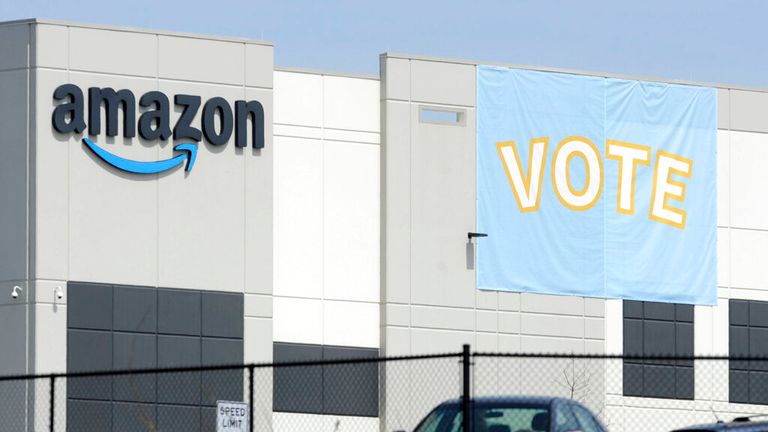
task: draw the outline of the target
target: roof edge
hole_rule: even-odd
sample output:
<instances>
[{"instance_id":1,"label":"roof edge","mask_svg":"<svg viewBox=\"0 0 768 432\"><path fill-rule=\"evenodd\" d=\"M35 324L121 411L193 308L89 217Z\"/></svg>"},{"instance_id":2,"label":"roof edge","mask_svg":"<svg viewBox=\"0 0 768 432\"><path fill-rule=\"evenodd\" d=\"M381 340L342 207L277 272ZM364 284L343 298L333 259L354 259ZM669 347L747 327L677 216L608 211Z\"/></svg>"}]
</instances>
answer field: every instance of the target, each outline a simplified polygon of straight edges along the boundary
<instances>
[{"instance_id":1,"label":"roof edge","mask_svg":"<svg viewBox=\"0 0 768 432\"><path fill-rule=\"evenodd\" d=\"M322 70L318 69L295 67L291 67L275 66L273 71L280 72L296 73L307 74L329 76L347 78L381 81L380 77L372 74L354 73Z\"/></svg>"},{"instance_id":2,"label":"roof edge","mask_svg":"<svg viewBox=\"0 0 768 432\"><path fill-rule=\"evenodd\" d=\"M20 19L5 21L0 22L0 26L8 26L26 24L30 24L39 22L39 20L35 18L23 18L21 19Z\"/></svg>"},{"instance_id":3,"label":"roof edge","mask_svg":"<svg viewBox=\"0 0 768 432\"><path fill-rule=\"evenodd\" d=\"M703 87L710 87L727 90L735 90L768 93L768 87L748 86L741 85L690 80L685 80L653 76L633 75L603 72L566 68L517 64L489 61L466 60L460 59L399 53L393 53L385 52L380 54L380 59L387 58L391 58L448 63L474 66L483 65L546 72L552 72L568 74L632 80L673 84Z\"/></svg>"},{"instance_id":4,"label":"roof edge","mask_svg":"<svg viewBox=\"0 0 768 432\"><path fill-rule=\"evenodd\" d=\"M269 41L230 36L211 35L196 33L177 31L162 30L138 27L115 25L96 24L64 20L33 18L23 19L0 22L0 26L27 24L42 24L81 28L104 30L122 32L162 35L168 36L183 37L195 39L208 40L270 46L274 47L273 43Z\"/></svg>"}]
</instances>

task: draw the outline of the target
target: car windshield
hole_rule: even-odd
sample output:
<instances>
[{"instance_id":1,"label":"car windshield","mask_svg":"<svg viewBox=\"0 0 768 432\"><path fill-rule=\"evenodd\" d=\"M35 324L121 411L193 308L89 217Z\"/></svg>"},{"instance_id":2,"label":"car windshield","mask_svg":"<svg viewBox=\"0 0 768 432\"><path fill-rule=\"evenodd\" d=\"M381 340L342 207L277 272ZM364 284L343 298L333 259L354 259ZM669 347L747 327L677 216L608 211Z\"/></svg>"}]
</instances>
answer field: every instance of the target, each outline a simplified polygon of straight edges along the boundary
<instances>
[{"instance_id":1,"label":"car windshield","mask_svg":"<svg viewBox=\"0 0 768 432\"><path fill-rule=\"evenodd\" d=\"M529 404L499 403L497 404L486 404L476 405L473 410L473 432L497 432L542 431L548 430L549 414L549 405ZM460 405L452 404L438 407L429 414L413 432L458 432L462 430L462 414Z\"/></svg>"}]
</instances>

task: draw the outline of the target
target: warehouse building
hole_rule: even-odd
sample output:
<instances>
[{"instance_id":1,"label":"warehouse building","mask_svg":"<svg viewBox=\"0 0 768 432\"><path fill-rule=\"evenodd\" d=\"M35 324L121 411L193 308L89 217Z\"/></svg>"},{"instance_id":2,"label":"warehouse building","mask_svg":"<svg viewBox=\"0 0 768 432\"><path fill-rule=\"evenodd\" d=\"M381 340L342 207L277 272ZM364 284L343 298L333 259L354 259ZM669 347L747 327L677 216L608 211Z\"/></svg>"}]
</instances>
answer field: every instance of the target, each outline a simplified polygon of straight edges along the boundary
<instances>
[{"instance_id":1,"label":"warehouse building","mask_svg":"<svg viewBox=\"0 0 768 432\"><path fill-rule=\"evenodd\" d=\"M657 354L643 342L648 334L663 335L654 349L678 355L768 355L768 275L762 262L768 255L768 211L759 191L768 175L768 95L764 89L697 83L665 83L709 90L715 95L716 193L712 200L716 256L711 304L630 301L604 296L478 289L477 255L484 238L467 238L478 230L478 72L487 67L475 62L390 54L380 56L381 76L360 76L275 67L270 42L36 20L0 24L0 367L1 375L457 352L463 342L482 352ZM621 420L676 409L684 421L711 421L713 410L726 416L759 411L768 401L768 374L757 365L718 363L718 373L730 377L713 383L696 364L630 364L607 367L595 401L615 430L634 430ZM270 376L258 382L271 396L259 401L259 427L288 431L298 416L329 432L341 424L349 430L393 430L412 427L431 405L414 386L408 395L387 393L403 375L369 375L370 393L349 413L343 400L332 406L311 398L297 405ZM184 415L203 425L213 409L204 396L188 402L162 393L163 383L156 380L127 395L111 384L71 386L57 415L62 418L75 409L110 425L136 405L147 406L157 424ZM12 430L41 430L46 404L36 403L48 389L33 387L4 394L6 418L18 418ZM599 79L634 78L497 64L491 69ZM393 397L412 399L410 413L388 416ZM677 383L671 392L641 378L654 372ZM73 419L57 422L57 430L85 430Z\"/></svg>"}]
</instances>

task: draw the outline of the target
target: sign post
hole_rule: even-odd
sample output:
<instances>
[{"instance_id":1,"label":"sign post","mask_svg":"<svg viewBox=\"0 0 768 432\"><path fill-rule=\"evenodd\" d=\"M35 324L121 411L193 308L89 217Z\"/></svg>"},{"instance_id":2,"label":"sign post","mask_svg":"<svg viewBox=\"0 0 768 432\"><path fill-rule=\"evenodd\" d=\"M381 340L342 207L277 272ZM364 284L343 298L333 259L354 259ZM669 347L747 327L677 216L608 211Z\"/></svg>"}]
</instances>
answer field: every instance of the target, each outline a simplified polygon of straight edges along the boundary
<instances>
[{"instance_id":1,"label":"sign post","mask_svg":"<svg viewBox=\"0 0 768 432\"><path fill-rule=\"evenodd\" d=\"M249 403L232 401L217 401L217 407L216 432L249 432Z\"/></svg>"}]
</instances>

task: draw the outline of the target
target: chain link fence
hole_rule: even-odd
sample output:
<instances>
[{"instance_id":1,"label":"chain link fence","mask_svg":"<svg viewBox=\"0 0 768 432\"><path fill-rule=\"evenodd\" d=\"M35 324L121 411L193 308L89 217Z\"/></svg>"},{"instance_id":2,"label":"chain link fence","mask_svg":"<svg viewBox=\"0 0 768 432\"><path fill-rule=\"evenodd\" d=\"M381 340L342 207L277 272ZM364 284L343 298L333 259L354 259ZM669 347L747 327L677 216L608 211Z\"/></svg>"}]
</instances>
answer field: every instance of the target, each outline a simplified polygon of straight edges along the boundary
<instances>
[{"instance_id":1,"label":"chain link fence","mask_svg":"<svg viewBox=\"0 0 768 432\"><path fill-rule=\"evenodd\" d=\"M574 400L585 407L610 431L669 431L696 424L768 414L768 390L766 358L692 357L640 357L597 355L560 355L473 353L466 351L434 355L381 358L364 358L212 367L114 371L0 378L0 431L71 431L75 432L182 431L412 431L431 410L445 401L453 401L454 415L418 432L478 432L590 430L578 424L576 416L537 425L541 408L534 407L513 416L505 413L498 396L559 398L564 404ZM223 424L216 410L220 401L245 403L247 413L238 421Z\"/></svg>"}]
</instances>

